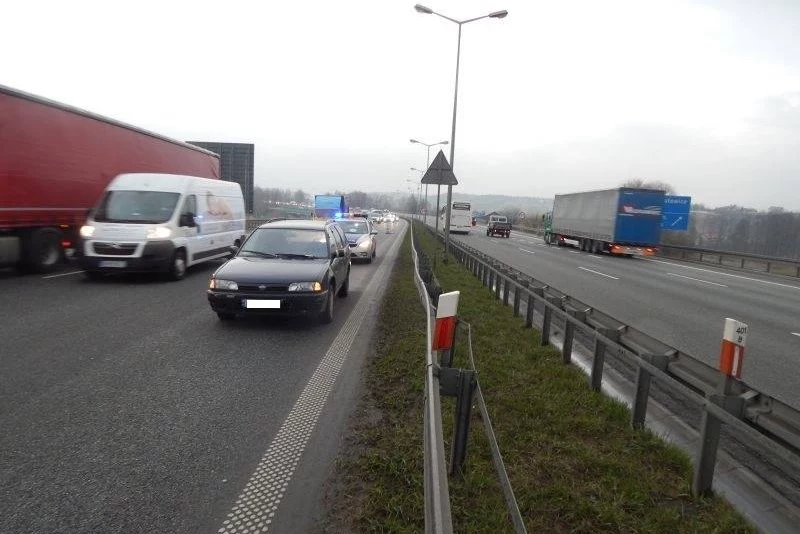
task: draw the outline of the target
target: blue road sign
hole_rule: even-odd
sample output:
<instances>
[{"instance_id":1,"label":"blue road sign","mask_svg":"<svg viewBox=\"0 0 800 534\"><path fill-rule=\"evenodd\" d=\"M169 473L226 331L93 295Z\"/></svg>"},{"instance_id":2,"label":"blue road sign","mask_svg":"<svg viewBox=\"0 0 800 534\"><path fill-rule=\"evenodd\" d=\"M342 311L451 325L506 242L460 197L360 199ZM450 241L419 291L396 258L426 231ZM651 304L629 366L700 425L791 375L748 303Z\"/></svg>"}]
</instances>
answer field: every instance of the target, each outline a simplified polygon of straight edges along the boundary
<instances>
[{"instance_id":1,"label":"blue road sign","mask_svg":"<svg viewBox=\"0 0 800 534\"><path fill-rule=\"evenodd\" d=\"M689 218L691 204L691 197L683 196L664 196L662 229L673 230L688 230Z\"/></svg>"}]
</instances>

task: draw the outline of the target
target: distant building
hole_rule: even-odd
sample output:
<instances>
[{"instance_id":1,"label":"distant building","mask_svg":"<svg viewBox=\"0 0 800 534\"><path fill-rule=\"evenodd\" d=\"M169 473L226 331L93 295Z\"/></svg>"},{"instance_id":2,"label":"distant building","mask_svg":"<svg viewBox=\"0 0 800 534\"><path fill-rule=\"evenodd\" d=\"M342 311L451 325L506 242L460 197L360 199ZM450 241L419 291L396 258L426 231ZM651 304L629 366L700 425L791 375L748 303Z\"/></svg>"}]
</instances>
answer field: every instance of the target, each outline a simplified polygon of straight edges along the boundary
<instances>
[{"instance_id":1,"label":"distant building","mask_svg":"<svg viewBox=\"0 0 800 534\"><path fill-rule=\"evenodd\" d=\"M230 143L199 141L186 141L189 143L211 151L220 155L220 172L223 180L239 183L243 193L246 213L253 214L254 178L254 144L242 143Z\"/></svg>"}]
</instances>

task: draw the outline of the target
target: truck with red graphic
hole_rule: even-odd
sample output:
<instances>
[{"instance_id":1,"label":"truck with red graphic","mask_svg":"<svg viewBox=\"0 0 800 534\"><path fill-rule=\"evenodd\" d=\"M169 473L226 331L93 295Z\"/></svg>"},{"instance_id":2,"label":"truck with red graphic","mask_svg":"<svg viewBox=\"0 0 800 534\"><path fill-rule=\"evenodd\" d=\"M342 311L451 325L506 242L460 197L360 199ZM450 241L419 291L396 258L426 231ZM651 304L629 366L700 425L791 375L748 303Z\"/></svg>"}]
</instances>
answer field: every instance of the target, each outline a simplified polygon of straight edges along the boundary
<instances>
[{"instance_id":1,"label":"truck with red graphic","mask_svg":"<svg viewBox=\"0 0 800 534\"><path fill-rule=\"evenodd\" d=\"M631 256L649 256L655 253L660 242L662 218L665 192L660 190L622 187L614 189L556 195L552 212L544 216L544 242L560 246L573 245L587 252Z\"/></svg>"}]
</instances>

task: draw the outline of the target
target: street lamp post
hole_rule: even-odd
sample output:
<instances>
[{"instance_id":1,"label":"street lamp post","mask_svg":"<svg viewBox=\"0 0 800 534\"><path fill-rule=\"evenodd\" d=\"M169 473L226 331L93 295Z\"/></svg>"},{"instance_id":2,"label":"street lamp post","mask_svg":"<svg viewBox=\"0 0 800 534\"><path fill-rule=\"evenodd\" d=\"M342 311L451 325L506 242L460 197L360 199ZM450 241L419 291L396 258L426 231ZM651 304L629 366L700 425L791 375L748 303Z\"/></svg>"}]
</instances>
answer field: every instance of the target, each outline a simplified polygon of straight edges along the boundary
<instances>
[{"instance_id":1,"label":"street lamp post","mask_svg":"<svg viewBox=\"0 0 800 534\"><path fill-rule=\"evenodd\" d=\"M434 14L458 25L458 39L455 82L452 127L450 146L450 165L454 170L454 161L455 141L457 110L458 82L459 75L460 53L461 29L464 24L487 18L492 18L501 19L507 16L508 12L507 10L496 11L482 16L460 21L436 12L429 8L417 3L414 7L417 12L424 14ZM452 185L448 185L447 206L445 226L445 259L449 250L449 237L452 197Z\"/></svg>"},{"instance_id":2,"label":"street lamp post","mask_svg":"<svg viewBox=\"0 0 800 534\"><path fill-rule=\"evenodd\" d=\"M431 147L439 145L446 145L450 142L446 140L435 143L430 144L419 141L415 139L410 139L410 142L423 145L427 147L427 157L425 170L427 171L430 165L430 151ZM426 209L425 218L425 222L427 225L427 217L428 195L428 184L426 184L425 191L425 205ZM435 216L436 226L438 231L438 212ZM438 204L438 197L440 190L440 184L437 188L437 206Z\"/></svg>"},{"instance_id":3,"label":"street lamp post","mask_svg":"<svg viewBox=\"0 0 800 534\"><path fill-rule=\"evenodd\" d=\"M409 169L413 171L419 172L421 176L418 185L418 212L422 204L422 187L421 178L425 175L425 171L412 167ZM426 213L427 218L427 198L425 207ZM422 220L422 215L423 214L419 213L419 219Z\"/></svg>"}]
</instances>

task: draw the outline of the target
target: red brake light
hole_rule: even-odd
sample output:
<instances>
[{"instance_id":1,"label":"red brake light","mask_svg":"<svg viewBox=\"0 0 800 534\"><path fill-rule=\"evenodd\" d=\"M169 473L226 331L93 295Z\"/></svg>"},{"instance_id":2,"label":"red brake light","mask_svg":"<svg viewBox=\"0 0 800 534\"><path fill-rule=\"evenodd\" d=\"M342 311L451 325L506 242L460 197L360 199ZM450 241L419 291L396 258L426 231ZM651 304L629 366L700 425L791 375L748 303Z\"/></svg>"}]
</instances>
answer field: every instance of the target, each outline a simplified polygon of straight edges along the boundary
<instances>
[{"instance_id":1,"label":"red brake light","mask_svg":"<svg viewBox=\"0 0 800 534\"><path fill-rule=\"evenodd\" d=\"M61 243L62 248L69 248L72 244L72 242L68 240L62 240Z\"/></svg>"}]
</instances>

